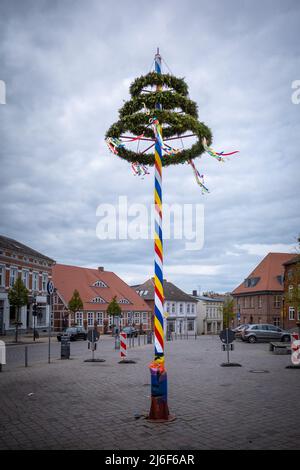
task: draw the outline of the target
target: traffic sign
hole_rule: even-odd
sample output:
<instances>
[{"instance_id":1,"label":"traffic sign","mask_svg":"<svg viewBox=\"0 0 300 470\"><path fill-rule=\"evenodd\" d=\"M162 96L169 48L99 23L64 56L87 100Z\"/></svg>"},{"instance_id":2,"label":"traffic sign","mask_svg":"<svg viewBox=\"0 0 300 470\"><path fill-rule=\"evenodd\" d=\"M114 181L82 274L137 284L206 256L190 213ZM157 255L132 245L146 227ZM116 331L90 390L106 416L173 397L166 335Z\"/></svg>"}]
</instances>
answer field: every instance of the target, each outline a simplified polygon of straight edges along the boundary
<instances>
[{"instance_id":1,"label":"traffic sign","mask_svg":"<svg viewBox=\"0 0 300 470\"><path fill-rule=\"evenodd\" d=\"M97 342L99 339L100 335L97 329L91 329L88 331L87 338L89 342Z\"/></svg>"},{"instance_id":2,"label":"traffic sign","mask_svg":"<svg viewBox=\"0 0 300 470\"><path fill-rule=\"evenodd\" d=\"M54 292L54 284L50 279L47 284L47 291L49 295L52 295Z\"/></svg>"},{"instance_id":3,"label":"traffic sign","mask_svg":"<svg viewBox=\"0 0 300 470\"><path fill-rule=\"evenodd\" d=\"M226 329L221 331L219 336L222 342L225 343L232 343L235 339L235 332L229 329Z\"/></svg>"}]
</instances>

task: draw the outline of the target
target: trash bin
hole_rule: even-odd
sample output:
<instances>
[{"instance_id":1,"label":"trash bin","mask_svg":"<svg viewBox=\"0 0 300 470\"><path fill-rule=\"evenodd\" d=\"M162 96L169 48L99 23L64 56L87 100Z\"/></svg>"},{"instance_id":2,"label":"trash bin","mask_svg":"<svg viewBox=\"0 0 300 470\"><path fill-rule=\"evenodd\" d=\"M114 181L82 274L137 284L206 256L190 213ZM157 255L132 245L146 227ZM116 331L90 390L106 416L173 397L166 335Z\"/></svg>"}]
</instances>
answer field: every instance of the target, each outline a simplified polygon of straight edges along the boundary
<instances>
[{"instance_id":1,"label":"trash bin","mask_svg":"<svg viewBox=\"0 0 300 470\"><path fill-rule=\"evenodd\" d=\"M61 337L61 359L69 359L70 357L70 339L68 335L67 335Z\"/></svg>"},{"instance_id":2,"label":"trash bin","mask_svg":"<svg viewBox=\"0 0 300 470\"><path fill-rule=\"evenodd\" d=\"M152 333L151 331L147 333L147 344L152 344Z\"/></svg>"}]
</instances>

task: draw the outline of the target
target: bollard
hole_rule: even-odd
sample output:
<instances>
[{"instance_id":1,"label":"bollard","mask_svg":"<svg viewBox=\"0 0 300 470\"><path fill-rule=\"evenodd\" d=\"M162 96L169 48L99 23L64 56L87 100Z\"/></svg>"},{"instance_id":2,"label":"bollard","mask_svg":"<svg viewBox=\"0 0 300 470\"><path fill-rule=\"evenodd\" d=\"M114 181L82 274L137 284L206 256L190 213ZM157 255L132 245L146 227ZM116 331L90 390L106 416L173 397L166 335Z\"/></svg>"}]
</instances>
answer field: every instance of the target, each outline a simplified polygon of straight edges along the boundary
<instances>
[{"instance_id":1,"label":"bollard","mask_svg":"<svg viewBox=\"0 0 300 470\"><path fill-rule=\"evenodd\" d=\"M129 339L129 344L130 342L130 337L128 338L127 334L122 332L120 334L120 353L121 359L119 362L119 364L124 364L135 363L135 361L127 359L127 339Z\"/></svg>"},{"instance_id":2,"label":"bollard","mask_svg":"<svg viewBox=\"0 0 300 470\"><path fill-rule=\"evenodd\" d=\"M4 341L0 341L0 373L2 370L2 365L5 365L6 363L6 346Z\"/></svg>"},{"instance_id":3,"label":"bollard","mask_svg":"<svg viewBox=\"0 0 300 470\"><path fill-rule=\"evenodd\" d=\"M146 332L144 335L144 346L146 343Z\"/></svg>"},{"instance_id":4,"label":"bollard","mask_svg":"<svg viewBox=\"0 0 300 470\"><path fill-rule=\"evenodd\" d=\"M28 367L28 346L25 346L25 367Z\"/></svg>"},{"instance_id":5,"label":"bollard","mask_svg":"<svg viewBox=\"0 0 300 470\"><path fill-rule=\"evenodd\" d=\"M140 333L138 336L138 346L140 346Z\"/></svg>"}]
</instances>

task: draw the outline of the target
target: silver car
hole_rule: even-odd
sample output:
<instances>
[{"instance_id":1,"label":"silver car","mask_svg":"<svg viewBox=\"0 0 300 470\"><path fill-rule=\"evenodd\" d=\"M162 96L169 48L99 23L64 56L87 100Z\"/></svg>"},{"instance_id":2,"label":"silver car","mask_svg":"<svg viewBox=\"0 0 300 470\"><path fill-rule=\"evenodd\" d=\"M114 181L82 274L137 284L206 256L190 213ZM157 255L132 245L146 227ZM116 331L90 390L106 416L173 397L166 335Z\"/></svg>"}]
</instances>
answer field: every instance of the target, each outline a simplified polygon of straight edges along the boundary
<instances>
[{"instance_id":1,"label":"silver car","mask_svg":"<svg viewBox=\"0 0 300 470\"><path fill-rule=\"evenodd\" d=\"M251 324L246 327L242 332L241 339L250 343L254 343L258 341L274 341L289 342L291 338L289 332L284 330L279 327L269 324Z\"/></svg>"}]
</instances>

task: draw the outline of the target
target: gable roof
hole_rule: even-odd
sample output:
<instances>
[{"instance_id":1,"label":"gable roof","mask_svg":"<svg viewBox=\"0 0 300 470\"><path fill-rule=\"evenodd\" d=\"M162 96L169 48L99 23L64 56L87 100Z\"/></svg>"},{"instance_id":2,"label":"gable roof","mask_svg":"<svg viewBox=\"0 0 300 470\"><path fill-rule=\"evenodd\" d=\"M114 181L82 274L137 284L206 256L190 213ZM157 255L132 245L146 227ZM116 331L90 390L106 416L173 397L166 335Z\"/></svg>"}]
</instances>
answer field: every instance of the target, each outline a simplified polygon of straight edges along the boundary
<instances>
[{"instance_id":1,"label":"gable roof","mask_svg":"<svg viewBox=\"0 0 300 470\"><path fill-rule=\"evenodd\" d=\"M177 301L194 302L198 302L195 298L188 294L187 294L172 283L164 279L163 284L164 293L164 297L165 301ZM133 286L130 287L136 291L138 291L140 296L145 300L154 300L154 279L150 278L142 284Z\"/></svg>"},{"instance_id":2,"label":"gable roof","mask_svg":"<svg viewBox=\"0 0 300 470\"><path fill-rule=\"evenodd\" d=\"M57 264L53 267L52 278L55 286L64 299L68 302L71 298L75 289L78 290L84 306L84 310L97 311L106 310L109 303L115 295L118 301L128 298L129 304L124 303L120 304L122 311L149 311L151 310L141 297L137 294L120 278L114 273L109 271L73 266ZM92 285L98 280L102 281L109 287L97 287ZM96 297L100 297L106 301L106 303L100 303L92 302Z\"/></svg>"},{"instance_id":3,"label":"gable roof","mask_svg":"<svg viewBox=\"0 0 300 470\"><path fill-rule=\"evenodd\" d=\"M281 253L269 253L257 266L249 275L246 279L250 278L255 279L254 285L246 287L244 281L231 293L234 295L266 291L283 291L283 285L280 281L280 276L283 276L284 272L284 268L283 264L295 257L295 254Z\"/></svg>"},{"instance_id":4,"label":"gable roof","mask_svg":"<svg viewBox=\"0 0 300 470\"><path fill-rule=\"evenodd\" d=\"M43 259L43 260L47 260L49 262L54 263L55 261L47 256L46 256L35 250L15 240L2 235L0 235L0 248L6 250L7 250L21 254Z\"/></svg>"}]
</instances>

